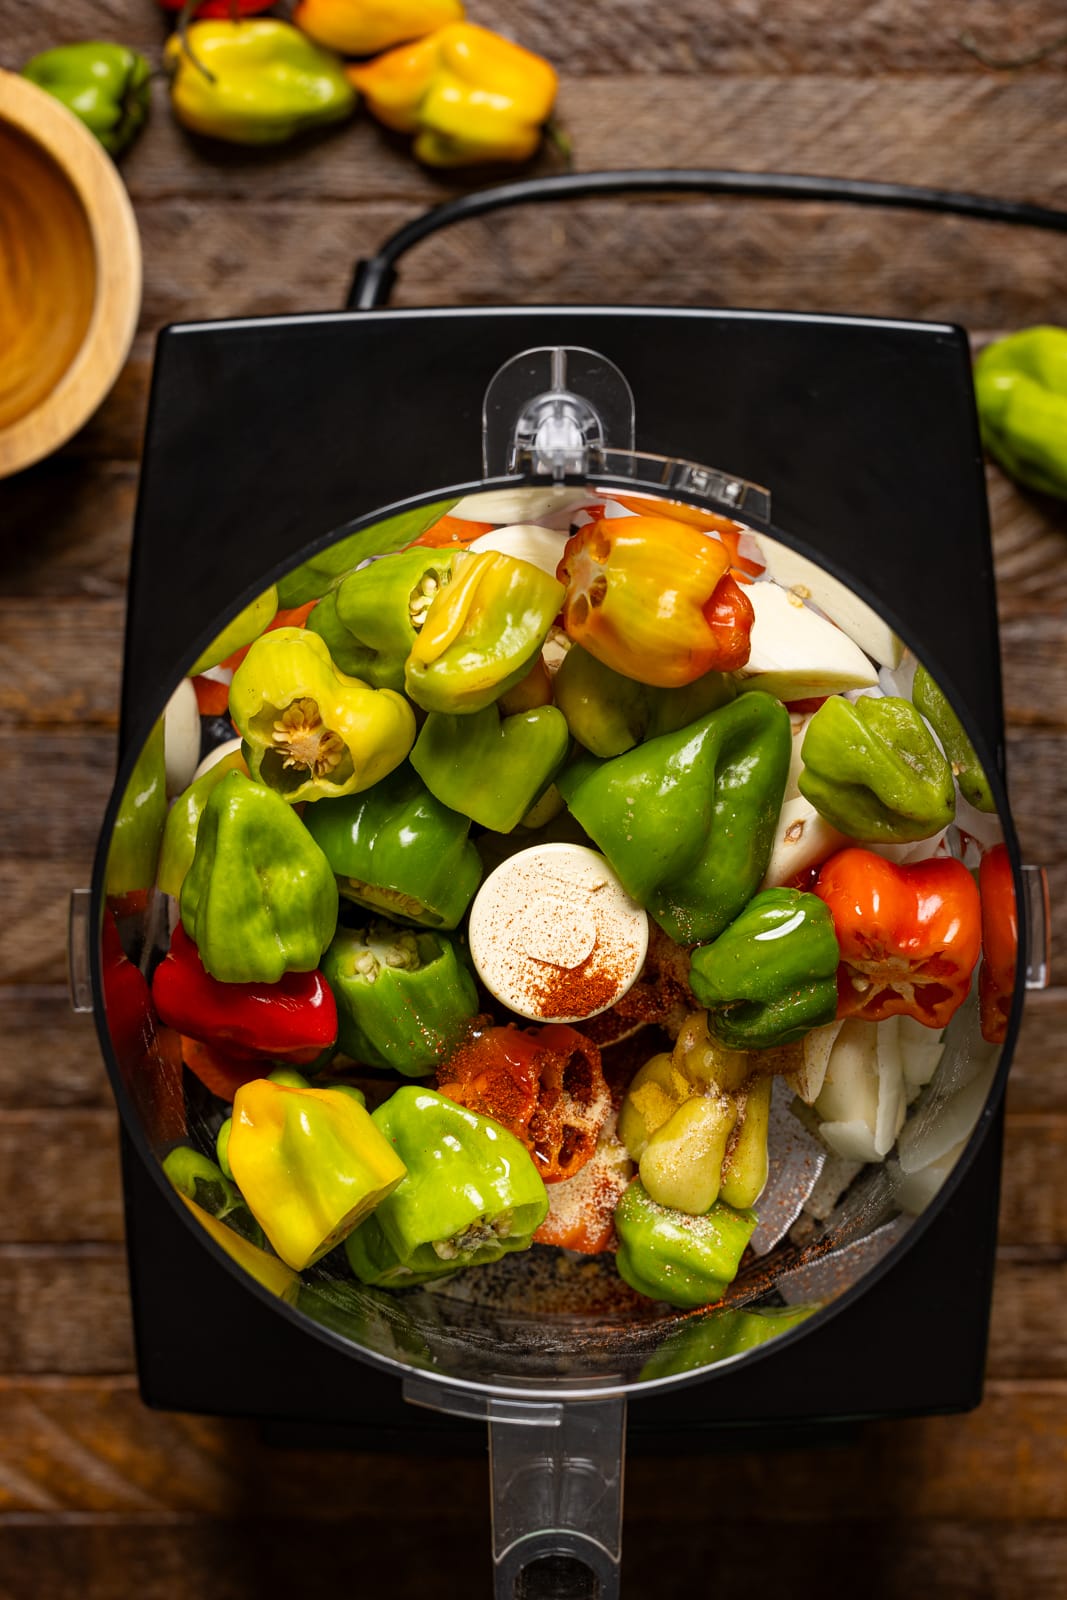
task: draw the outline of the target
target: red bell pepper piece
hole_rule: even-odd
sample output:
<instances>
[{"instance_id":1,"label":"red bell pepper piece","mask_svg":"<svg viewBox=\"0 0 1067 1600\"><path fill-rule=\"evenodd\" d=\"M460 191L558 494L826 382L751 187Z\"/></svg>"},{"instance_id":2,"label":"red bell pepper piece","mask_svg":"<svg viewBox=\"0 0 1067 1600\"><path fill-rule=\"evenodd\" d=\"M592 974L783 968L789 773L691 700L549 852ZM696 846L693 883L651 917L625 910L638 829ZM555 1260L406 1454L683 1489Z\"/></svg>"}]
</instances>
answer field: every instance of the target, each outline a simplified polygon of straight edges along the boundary
<instances>
[{"instance_id":1,"label":"red bell pepper piece","mask_svg":"<svg viewBox=\"0 0 1067 1600\"><path fill-rule=\"evenodd\" d=\"M572 1177L595 1153L599 1131L611 1107L610 1095L602 1074L599 1048L575 1030L561 1023L522 1030L514 1026L479 1028L477 1023L462 1044L437 1070L439 1092L471 1110L500 1123L527 1147L545 1184Z\"/></svg>"},{"instance_id":2,"label":"red bell pepper piece","mask_svg":"<svg viewBox=\"0 0 1067 1600\"><path fill-rule=\"evenodd\" d=\"M982 963L979 972L979 1012L982 1037L989 1043L1002 1043L1005 1038L1014 993L1018 946L1018 921L1014 885L1010 861L1005 845L999 842L983 855L979 869L979 890L981 899Z\"/></svg>"},{"instance_id":3,"label":"red bell pepper piece","mask_svg":"<svg viewBox=\"0 0 1067 1600\"><path fill-rule=\"evenodd\" d=\"M454 517L446 514L414 540L410 547L448 548L465 546L484 533L492 531L497 524L473 521Z\"/></svg>"},{"instance_id":4,"label":"red bell pepper piece","mask_svg":"<svg viewBox=\"0 0 1067 1600\"><path fill-rule=\"evenodd\" d=\"M152 1005L149 986L142 972L125 954L113 912L107 908L102 923L101 975L105 1012L114 1052L124 1083L143 1122L147 1136L154 1145L182 1138L186 1131L181 1061L168 1030L159 1027Z\"/></svg>"},{"instance_id":5,"label":"red bell pepper piece","mask_svg":"<svg viewBox=\"0 0 1067 1600\"><path fill-rule=\"evenodd\" d=\"M208 1090L221 1100L231 1104L238 1089L247 1083L265 1075L263 1057L243 1052L232 1053L184 1035L173 1035L178 1039L180 1059Z\"/></svg>"},{"instance_id":6,"label":"red bell pepper piece","mask_svg":"<svg viewBox=\"0 0 1067 1600\"><path fill-rule=\"evenodd\" d=\"M821 868L813 890L829 907L842 956L838 974L838 1016L880 1021L897 1014L907 1015L932 1028L942 1028L967 996L980 949L981 913L978 890L969 871L955 858L939 857L900 867L873 852L850 846L831 857Z\"/></svg>"},{"instance_id":7,"label":"red bell pepper piece","mask_svg":"<svg viewBox=\"0 0 1067 1600\"><path fill-rule=\"evenodd\" d=\"M220 1048L228 1059L272 1059L307 1066L336 1042L338 1026L336 1006L332 992L321 972L288 972L276 983L231 983L214 979L204 969L196 947L179 923L174 932L168 953L155 972L151 992L161 1019L186 1036Z\"/></svg>"}]
</instances>

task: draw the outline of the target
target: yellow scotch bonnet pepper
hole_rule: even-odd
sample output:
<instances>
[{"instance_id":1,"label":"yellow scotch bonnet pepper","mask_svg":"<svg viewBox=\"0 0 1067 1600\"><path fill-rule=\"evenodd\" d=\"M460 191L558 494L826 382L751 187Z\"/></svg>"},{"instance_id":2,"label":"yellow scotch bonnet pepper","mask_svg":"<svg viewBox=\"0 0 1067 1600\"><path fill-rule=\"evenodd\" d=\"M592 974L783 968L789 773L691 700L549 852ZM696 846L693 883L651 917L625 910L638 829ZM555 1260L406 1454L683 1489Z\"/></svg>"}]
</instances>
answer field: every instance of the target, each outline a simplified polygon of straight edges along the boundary
<instances>
[{"instance_id":1,"label":"yellow scotch bonnet pepper","mask_svg":"<svg viewBox=\"0 0 1067 1600\"><path fill-rule=\"evenodd\" d=\"M555 100L559 78L545 59L478 25L462 22L445 26L413 44L400 47L368 63L348 68L348 78L364 96L369 111L390 129L415 135L414 155L431 167L452 167L495 162L521 162L534 155Z\"/></svg>"},{"instance_id":2,"label":"yellow scotch bonnet pepper","mask_svg":"<svg viewBox=\"0 0 1067 1600\"><path fill-rule=\"evenodd\" d=\"M420 39L435 30L463 19L465 12L462 0L300 0L293 14L294 24L318 42L347 56L373 56L408 41Z\"/></svg>"},{"instance_id":3,"label":"yellow scotch bonnet pepper","mask_svg":"<svg viewBox=\"0 0 1067 1600\"><path fill-rule=\"evenodd\" d=\"M235 143L255 145L281 143L311 128L348 117L358 101L339 57L319 46L293 25L275 18L212 20L191 23L183 37L177 32L167 42L163 58L171 77L171 102L178 121L195 133Z\"/></svg>"}]
</instances>

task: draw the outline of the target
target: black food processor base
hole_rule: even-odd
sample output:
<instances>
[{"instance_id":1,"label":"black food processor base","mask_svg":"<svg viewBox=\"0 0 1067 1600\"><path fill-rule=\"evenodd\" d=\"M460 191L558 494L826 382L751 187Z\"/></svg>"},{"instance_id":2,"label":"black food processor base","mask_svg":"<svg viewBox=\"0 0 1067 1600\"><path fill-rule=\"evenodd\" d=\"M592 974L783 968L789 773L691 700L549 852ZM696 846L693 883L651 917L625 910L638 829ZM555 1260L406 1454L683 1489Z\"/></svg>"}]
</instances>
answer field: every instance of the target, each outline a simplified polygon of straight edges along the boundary
<instances>
[{"instance_id":1,"label":"black food processor base","mask_svg":"<svg viewBox=\"0 0 1067 1600\"><path fill-rule=\"evenodd\" d=\"M1000 759L1003 742L992 561L966 336L950 326L780 314L662 309L492 309L343 314L184 326L165 331L159 342L134 543L123 691L123 735L133 737L209 622L284 560L348 520L408 497L481 477L481 398L496 369L521 350L555 344L590 347L617 363L635 391L638 449L692 458L768 486L775 523L859 581L916 642ZM996 1233L1001 1124L997 1117L962 1184L897 1265L814 1335L731 1372L630 1403L630 1447L654 1451L721 1447L742 1428L747 1440L876 1417L969 1409L980 1401ZM330 1348L273 1313L213 1260L171 1210L123 1136L128 1247L141 1383L145 1402L160 1408L259 1418L280 1442L451 1451L484 1449L485 1428L405 1405L397 1381Z\"/></svg>"}]
</instances>

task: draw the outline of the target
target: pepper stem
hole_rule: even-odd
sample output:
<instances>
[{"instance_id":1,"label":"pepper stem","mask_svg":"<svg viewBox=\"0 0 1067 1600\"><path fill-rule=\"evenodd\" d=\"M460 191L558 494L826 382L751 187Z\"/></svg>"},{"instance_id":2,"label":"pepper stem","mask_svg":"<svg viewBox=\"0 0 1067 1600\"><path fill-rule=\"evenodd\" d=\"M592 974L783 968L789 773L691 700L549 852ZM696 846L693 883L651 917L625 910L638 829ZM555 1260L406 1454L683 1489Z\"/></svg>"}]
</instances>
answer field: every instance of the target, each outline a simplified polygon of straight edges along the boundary
<instances>
[{"instance_id":1,"label":"pepper stem","mask_svg":"<svg viewBox=\"0 0 1067 1600\"><path fill-rule=\"evenodd\" d=\"M176 22L176 30L179 36L182 51L198 71L213 85L217 82L216 75L209 70L195 53L189 41L188 28L203 0L185 0ZM230 0L232 20L237 20L236 0Z\"/></svg>"}]
</instances>

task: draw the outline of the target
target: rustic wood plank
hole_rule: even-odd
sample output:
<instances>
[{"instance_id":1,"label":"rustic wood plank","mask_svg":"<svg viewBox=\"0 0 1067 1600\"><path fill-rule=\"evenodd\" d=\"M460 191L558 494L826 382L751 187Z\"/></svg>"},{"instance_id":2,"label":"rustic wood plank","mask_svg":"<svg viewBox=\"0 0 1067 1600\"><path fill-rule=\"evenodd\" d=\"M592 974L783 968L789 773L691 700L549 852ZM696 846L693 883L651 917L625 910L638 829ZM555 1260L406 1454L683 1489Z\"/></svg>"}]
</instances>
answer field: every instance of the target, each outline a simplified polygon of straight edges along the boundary
<instances>
[{"instance_id":1,"label":"rustic wood plank","mask_svg":"<svg viewBox=\"0 0 1067 1600\"><path fill-rule=\"evenodd\" d=\"M63 725L81 729L92 723L112 730L116 725L120 689L125 606L121 600L38 602L1 598L0 603L0 738L8 738L8 750L0 755L0 766L24 746L4 729L18 724ZM31 776L43 751L36 751L23 761ZM97 735L84 744L105 748L108 742Z\"/></svg>"},{"instance_id":2,"label":"rustic wood plank","mask_svg":"<svg viewBox=\"0 0 1067 1600\"><path fill-rule=\"evenodd\" d=\"M0 931L0 984L43 985L65 985L68 908L70 890L90 884L93 852L85 847L77 853L64 850L53 859L36 860L0 857L0 902L5 906L5 919Z\"/></svg>"},{"instance_id":3,"label":"rustic wood plank","mask_svg":"<svg viewBox=\"0 0 1067 1600\"><path fill-rule=\"evenodd\" d=\"M425 1600L429 1589L444 1600L491 1600L492 1580L484 1483L473 1507L457 1506L452 1485L442 1494L442 1463L410 1469L402 1501L377 1521L362 1513L352 1485L351 1516L333 1524L287 1519L217 1523L96 1520L53 1523L45 1518L13 1525L0 1536L2 1600L127 1600L163 1600L195 1592L216 1600L282 1600L306 1592L311 1573L316 1591L340 1593L357 1581L397 1600ZM748 1506L734 1521L719 1521L717 1484L709 1486L699 1522L680 1540L671 1520L636 1520L631 1473L623 1563L625 1593L686 1600L714 1579L717 1592L745 1594L766 1588L798 1600L821 1600L851 1591L858 1572L869 1600L1031 1600L1062 1594L1067 1586L1067 1531L1056 1525L1023 1520L987 1530L969 1522L868 1521L803 1529L797 1525L759 1521L759 1506ZM413 1517L410 1508L416 1496L435 1510ZM821 1469L822 1457L807 1458L813 1475ZM732 1461L718 1463L718 1473L728 1476ZM759 1501L775 1498L763 1482Z\"/></svg>"},{"instance_id":4,"label":"rustic wood plank","mask_svg":"<svg viewBox=\"0 0 1067 1600\"><path fill-rule=\"evenodd\" d=\"M54 1112L92 1107L112 1107L112 1096L91 1017L72 1013L66 987L18 988L0 984L0 1115L14 1109L51 1108Z\"/></svg>"},{"instance_id":5,"label":"rustic wood plank","mask_svg":"<svg viewBox=\"0 0 1067 1600\"><path fill-rule=\"evenodd\" d=\"M0 1170L12 1175L5 1187L7 1202L0 1214L0 1242L117 1241L123 1237L118 1158L118 1114L114 1108L67 1109L61 1112L6 1110L0 1118Z\"/></svg>"},{"instance_id":6,"label":"rustic wood plank","mask_svg":"<svg viewBox=\"0 0 1067 1600\"><path fill-rule=\"evenodd\" d=\"M102 819L115 776L116 736L113 731L86 727L74 732L61 726L58 732L0 729L0 771L21 761L24 775L20 784L21 805L17 813L11 809L0 814L0 857L46 858L54 854L77 852L91 863ZM62 710L64 703L61 689L54 703ZM77 676L65 679L68 686L78 685Z\"/></svg>"},{"instance_id":7,"label":"rustic wood plank","mask_svg":"<svg viewBox=\"0 0 1067 1600\"><path fill-rule=\"evenodd\" d=\"M126 587L137 473L134 463L88 460L59 455L0 486L3 497L3 544L0 550L0 591L6 600L20 598L36 604L45 596L70 596L87 599L123 596Z\"/></svg>"},{"instance_id":8,"label":"rustic wood plank","mask_svg":"<svg viewBox=\"0 0 1067 1600\"><path fill-rule=\"evenodd\" d=\"M989 70L959 39L965 32L988 57L1013 60L1053 46L1062 35L1063 19L1057 0L1016 0L1008 9L994 0L970 0L964 17L950 8L932 11L920 0L861 0L836 17L831 47L822 0L795 0L784 8L765 0L726 0L711 10L699 0L668 4L658 0L589 0L560 26L559 9L548 0L480 0L477 16L483 25L501 30L573 72L612 72L624 77L653 73L718 76L808 72L865 76L934 71L979 77ZM73 37L119 37L152 56L158 54L167 26L151 9L125 0L36 0L30 9L13 0L0 0L0 30L13 41L12 63ZM1067 51L1059 48L1040 64L1043 72L1067 69Z\"/></svg>"},{"instance_id":9,"label":"rustic wood plank","mask_svg":"<svg viewBox=\"0 0 1067 1600\"><path fill-rule=\"evenodd\" d=\"M129 1373L135 1364L125 1252L120 1244L66 1244L62 1248L0 1245L0 1372L53 1373ZM70 1211L80 1210L80 1196L73 1177L62 1179Z\"/></svg>"},{"instance_id":10,"label":"rustic wood plank","mask_svg":"<svg viewBox=\"0 0 1067 1600\"><path fill-rule=\"evenodd\" d=\"M0 1528L33 1513L86 1517L300 1518L322 1524L353 1514L390 1521L399 1502L412 1529L435 1519L442 1509L429 1487L440 1466L396 1455L288 1449L281 1455L262 1444L249 1424L146 1412L130 1380L104 1377L61 1381L29 1378L0 1379L0 1399L13 1426L0 1437ZM920 1524L965 1517L987 1519L991 1531L1023 1517L1067 1517L1067 1479L1061 1469L1067 1429L1067 1389L1063 1383L991 1383L982 1406L969 1416L907 1420L868 1426L857 1442L830 1450L763 1449L736 1439L725 1462L713 1441L685 1441L677 1459L632 1457L628 1465L627 1514L637 1528L668 1520L686 1529L686 1540L713 1513L724 1521L749 1515L770 1523L792 1525L800 1521L866 1522L875 1506L886 1520L905 1518ZM450 1459L448 1469L452 1513L480 1515L487 1474L480 1460ZM990 1464L980 1475L973 1470L977 1452Z\"/></svg>"},{"instance_id":11,"label":"rustic wood plank","mask_svg":"<svg viewBox=\"0 0 1067 1600\"><path fill-rule=\"evenodd\" d=\"M1067 1111L1067 989L1053 988L1027 995L1023 1027L1010 1074L1007 1103L1011 1111L1028 1112Z\"/></svg>"}]
</instances>

